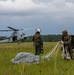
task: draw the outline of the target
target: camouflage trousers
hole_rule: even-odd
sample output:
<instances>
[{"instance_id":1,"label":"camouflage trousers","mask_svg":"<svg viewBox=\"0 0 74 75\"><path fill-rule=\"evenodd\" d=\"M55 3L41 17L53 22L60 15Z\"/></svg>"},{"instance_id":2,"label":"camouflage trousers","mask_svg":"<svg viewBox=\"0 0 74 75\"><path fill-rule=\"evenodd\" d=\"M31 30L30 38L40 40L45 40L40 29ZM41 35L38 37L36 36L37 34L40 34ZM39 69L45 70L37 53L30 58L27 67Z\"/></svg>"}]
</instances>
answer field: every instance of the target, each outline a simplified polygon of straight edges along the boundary
<instances>
[{"instance_id":1,"label":"camouflage trousers","mask_svg":"<svg viewBox=\"0 0 74 75\"><path fill-rule=\"evenodd\" d=\"M63 55L62 54L63 58L68 59L72 59L72 47L70 46L64 46Z\"/></svg>"},{"instance_id":2,"label":"camouflage trousers","mask_svg":"<svg viewBox=\"0 0 74 75\"><path fill-rule=\"evenodd\" d=\"M35 46L35 55L39 55L41 52L41 46Z\"/></svg>"}]
</instances>

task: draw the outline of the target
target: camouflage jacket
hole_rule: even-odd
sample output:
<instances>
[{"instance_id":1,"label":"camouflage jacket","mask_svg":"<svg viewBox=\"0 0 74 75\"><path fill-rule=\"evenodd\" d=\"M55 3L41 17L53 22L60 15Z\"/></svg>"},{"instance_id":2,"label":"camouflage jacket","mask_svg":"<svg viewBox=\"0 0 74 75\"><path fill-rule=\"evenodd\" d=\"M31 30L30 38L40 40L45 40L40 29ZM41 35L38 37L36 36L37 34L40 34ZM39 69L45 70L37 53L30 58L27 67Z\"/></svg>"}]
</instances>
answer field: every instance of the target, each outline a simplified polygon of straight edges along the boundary
<instances>
[{"instance_id":1,"label":"camouflage jacket","mask_svg":"<svg viewBox=\"0 0 74 75\"><path fill-rule=\"evenodd\" d=\"M70 35L66 36L63 36L62 34L62 40L64 43L64 45L71 45L71 36Z\"/></svg>"},{"instance_id":2,"label":"camouflage jacket","mask_svg":"<svg viewBox=\"0 0 74 75\"><path fill-rule=\"evenodd\" d=\"M41 35L37 33L33 36L33 39L34 43L39 45L43 45L43 41Z\"/></svg>"}]
</instances>

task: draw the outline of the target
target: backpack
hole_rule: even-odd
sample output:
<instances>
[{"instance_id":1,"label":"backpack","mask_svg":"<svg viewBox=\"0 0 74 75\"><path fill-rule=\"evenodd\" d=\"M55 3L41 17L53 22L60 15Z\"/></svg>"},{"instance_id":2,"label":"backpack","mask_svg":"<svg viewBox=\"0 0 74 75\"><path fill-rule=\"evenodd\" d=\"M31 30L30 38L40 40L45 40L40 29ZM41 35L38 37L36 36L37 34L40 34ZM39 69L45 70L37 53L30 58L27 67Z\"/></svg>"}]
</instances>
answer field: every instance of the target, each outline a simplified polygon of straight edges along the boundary
<instances>
[{"instance_id":1,"label":"backpack","mask_svg":"<svg viewBox=\"0 0 74 75\"><path fill-rule=\"evenodd\" d=\"M71 40L72 48L74 48L74 35L71 35Z\"/></svg>"}]
</instances>

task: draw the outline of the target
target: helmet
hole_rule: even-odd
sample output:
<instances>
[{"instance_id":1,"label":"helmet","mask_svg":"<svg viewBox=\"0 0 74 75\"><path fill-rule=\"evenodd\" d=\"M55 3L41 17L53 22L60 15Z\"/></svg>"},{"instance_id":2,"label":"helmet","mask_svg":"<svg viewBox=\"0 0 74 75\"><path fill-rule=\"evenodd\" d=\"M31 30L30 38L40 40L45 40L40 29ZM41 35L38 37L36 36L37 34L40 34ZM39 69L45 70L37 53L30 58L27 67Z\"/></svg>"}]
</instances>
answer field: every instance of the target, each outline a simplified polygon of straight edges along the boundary
<instances>
[{"instance_id":1,"label":"helmet","mask_svg":"<svg viewBox=\"0 0 74 75\"><path fill-rule=\"evenodd\" d=\"M41 32L41 30L40 29L36 29L36 32Z\"/></svg>"},{"instance_id":2,"label":"helmet","mask_svg":"<svg viewBox=\"0 0 74 75\"><path fill-rule=\"evenodd\" d=\"M68 33L68 31L67 30L63 30L62 33Z\"/></svg>"},{"instance_id":3,"label":"helmet","mask_svg":"<svg viewBox=\"0 0 74 75\"><path fill-rule=\"evenodd\" d=\"M62 31L63 35L68 35L68 31L66 30L64 30Z\"/></svg>"}]
</instances>

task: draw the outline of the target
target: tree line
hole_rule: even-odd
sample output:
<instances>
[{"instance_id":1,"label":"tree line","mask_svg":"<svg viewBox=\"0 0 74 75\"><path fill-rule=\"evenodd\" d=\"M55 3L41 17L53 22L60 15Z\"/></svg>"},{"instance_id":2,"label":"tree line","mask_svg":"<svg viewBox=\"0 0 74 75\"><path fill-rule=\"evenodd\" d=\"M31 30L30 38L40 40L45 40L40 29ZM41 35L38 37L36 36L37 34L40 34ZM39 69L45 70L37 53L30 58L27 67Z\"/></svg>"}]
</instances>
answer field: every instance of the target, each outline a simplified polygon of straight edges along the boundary
<instances>
[{"instance_id":1,"label":"tree line","mask_svg":"<svg viewBox=\"0 0 74 75\"><path fill-rule=\"evenodd\" d=\"M42 35L42 38L44 42L56 42L61 40L61 35ZM29 36L27 40L23 40L23 42L32 42L32 40L33 36L30 36L30 38ZM0 40L6 39L6 36L0 36Z\"/></svg>"},{"instance_id":2,"label":"tree line","mask_svg":"<svg viewBox=\"0 0 74 75\"><path fill-rule=\"evenodd\" d=\"M61 40L61 36L63 35L42 35L42 38L44 42L56 42ZM34 36L30 36L29 39L27 39L28 42L32 42L32 37Z\"/></svg>"},{"instance_id":3,"label":"tree line","mask_svg":"<svg viewBox=\"0 0 74 75\"><path fill-rule=\"evenodd\" d=\"M6 39L6 36L0 36L0 40L2 40Z\"/></svg>"}]
</instances>

